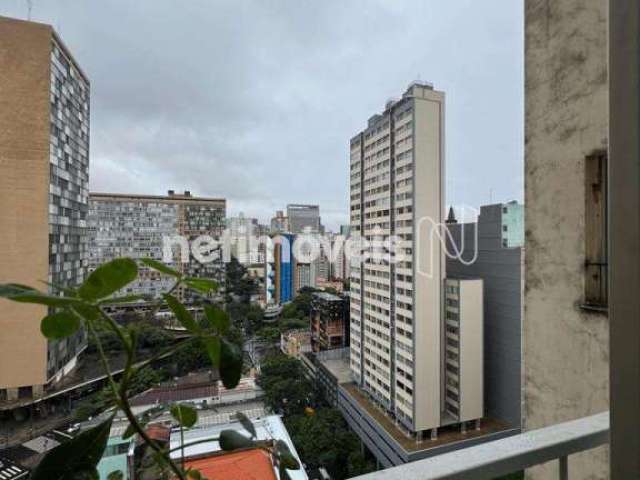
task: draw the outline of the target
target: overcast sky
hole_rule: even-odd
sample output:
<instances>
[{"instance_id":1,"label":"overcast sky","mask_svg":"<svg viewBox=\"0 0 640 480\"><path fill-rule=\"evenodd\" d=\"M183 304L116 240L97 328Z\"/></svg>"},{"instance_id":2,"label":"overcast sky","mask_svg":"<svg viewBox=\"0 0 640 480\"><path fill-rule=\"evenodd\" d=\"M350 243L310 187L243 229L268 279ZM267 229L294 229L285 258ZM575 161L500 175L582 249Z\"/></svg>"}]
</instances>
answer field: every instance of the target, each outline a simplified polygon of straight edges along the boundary
<instances>
[{"instance_id":1,"label":"overcast sky","mask_svg":"<svg viewBox=\"0 0 640 480\"><path fill-rule=\"evenodd\" d=\"M400 96L412 80L421 79L446 92L446 178L448 204L472 206L523 198L523 8L520 0L418 0L315 1L307 0L135 0L32 0L32 20L53 24L91 80L91 189L95 191L162 194L169 189L188 190L197 195L227 198L229 216L242 212L265 221L288 203L319 203L324 224L333 229L348 221L348 145L350 137L364 127L369 116L380 111L388 98ZM0 0L0 15L27 18L27 0Z\"/></svg>"}]
</instances>

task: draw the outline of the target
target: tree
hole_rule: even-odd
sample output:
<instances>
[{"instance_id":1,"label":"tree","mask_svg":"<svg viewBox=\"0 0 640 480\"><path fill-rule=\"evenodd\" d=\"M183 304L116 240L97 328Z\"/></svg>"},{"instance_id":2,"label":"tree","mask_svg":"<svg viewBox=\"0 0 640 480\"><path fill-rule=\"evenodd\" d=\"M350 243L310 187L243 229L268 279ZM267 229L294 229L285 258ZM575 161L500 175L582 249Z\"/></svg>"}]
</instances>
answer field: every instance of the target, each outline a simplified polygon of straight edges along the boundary
<instances>
[{"instance_id":1,"label":"tree","mask_svg":"<svg viewBox=\"0 0 640 480\"><path fill-rule=\"evenodd\" d=\"M360 450L360 441L356 435L350 431L340 413L334 408L325 407L317 409L313 414L300 414L287 418L285 423L304 462L310 469L325 466L333 479L343 479L369 472L375 470L375 466L364 457Z\"/></svg>"},{"instance_id":2,"label":"tree","mask_svg":"<svg viewBox=\"0 0 640 480\"><path fill-rule=\"evenodd\" d=\"M257 336L261 339L267 342L272 344L278 342L280 338L280 329L275 327L267 326L262 328L257 332Z\"/></svg>"},{"instance_id":3,"label":"tree","mask_svg":"<svg viewBox=\"0 0 640 480\"><path fill-rule=\"evenodd\" d=\"M260 375L257 380L258 384L263 390L265 403L272 411L284 414L284 416L302 413L306 407L316 404L316 393L313 385L306 376L302 366L299 361L281 353L277 353L266 358L261 365Z\"/></svg>"},{"instance_id":4,"label":"tree","mask_svg":"<svg viewBox=\"0 0 640 480\"><path fill-rule=\"evenodd\" d=\"M298 314L298 312L297 307L295 303L291 302L284 305L281 313L281 317L284 318L295 318Z\"/></svg>"},{"instance_id":5,"label":"tree","mask_svg":"<svg viewBox=\"0 0 640 480\"><path fill-rule=\"evenodd\" d=\"M150 367L156 359L172 355L187 344L198 343L204 348L212 367L217 368L224 386L230 389L236 388L242 373L243 351L228 338L229 318L225 312L211 305L202 305L208 321L206 327L199 324L189 311L173 294L178 288L188 288L206 297L218 288L212 280L187 277L165 265L152 259L141 259L142 264L174 279L174 284L155 304L150 317L166 305L188 333L189 337L155 353L153 357L143 361L137 359L137 331L122 327L105 310L104 306L140 300L138 295L117 296L138 277L138 263L131 258L118 258L97 267L78 288L62 288L58 293L41 292L31 287L18 284L0 284L0 297L13 301L47 306L49 313L41 320L40 331L48 340L55 341L71 337L85 328L93 341L108 382L108 394L131 423L123 436L138 435L145 446L154 452L153 458L156 465L171 473L171 477L184 480L195 475L188 473L169 456L169 452L148 436L145 429L145 420L133 412L129 397L138 390L159 379ZM114 415L95 426L82 432L75 437L50 450L32 473L31 480L57 479L62 480L77 480L81 478L98 478L96 467L106 447ZM108 330L117 336L125 356L125 367L116 379L110 367L99 333ZM197 410L185 405L176 404L171 406L171 414L181 429L193 427L197 420ZM224 430L221 434L220 445L224 450L255 446L254 438L241 437L243 442L232 441L223 442ZM298 469L297 464L285 468ZM277 451L274 456L280 461Z\"/></svg>"},{"instance_id":6,"label":"tree","mask_svg":"<svg viewBox=\"0 0 640 480\"><path fill-rule=\"evenodd\" d=\"M238 262L237 258L232 256L230 262L226 263L225 276L225 282L227 298L227 302L232 300L234 295L240 302L248 304L251 298L258 290L258 286L255 280L249 276L246 268Z\"/></svg>"},{"instance_id":7,"label":"tree","mask_svg":"<svg viewBox=\"0 0 640 480\"><path fill-rule=\"evenodd\" d=\"M309 319L291 318L287 318L285 319L280 319L277 324L281 332L285 332L289 330L293 330L297 329L308 328L309 326Z\"/></svg>"},{"instance_id":8,"label":"tree","mask_svg":"<svg viewBox=\"0 0 640 480\"><path fill-rule=\"evenodd\" d=\"M249 307L246 313L247 327L247 334L251 335L259 330L263 327L264 313L263 309L260 306L252 304Z\"/></svg>"}]
</instances>

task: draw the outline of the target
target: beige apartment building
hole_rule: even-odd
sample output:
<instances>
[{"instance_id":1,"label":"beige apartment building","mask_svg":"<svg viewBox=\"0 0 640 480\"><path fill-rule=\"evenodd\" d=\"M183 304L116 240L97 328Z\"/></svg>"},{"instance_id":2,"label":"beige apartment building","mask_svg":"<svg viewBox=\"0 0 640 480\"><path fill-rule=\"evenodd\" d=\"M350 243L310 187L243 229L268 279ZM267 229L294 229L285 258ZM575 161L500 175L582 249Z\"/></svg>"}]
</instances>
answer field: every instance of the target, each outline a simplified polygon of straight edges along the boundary
<instances>
[{"instance_id":1,"label":"beige apartment building","mask_svg":"<svg viewBox=\"0 0 640 480\"><path fill-rule=\"evenodd\" d=\"M395 236L404 258L361 258L351 262L350 315L351 340L350 365L353 378L369 399L380 407L409 435L419 439L436 436L438 427L447 422L444 392L445 370L444 353L443 304L445 269L440 227L444 210L444 93L434 90L430 84L412 83L400 99L388 102L383 112L370 118L366 129L352 138L350 154L351 234L366 242L375 242L377 237Z\"/></svg>"},{"instance_id":2,"label":"beige apartment building","mask_svg":"<svg viewBox=\"0 0 640 480\"><path fill-rule=\"evenodd\" d=\"M526 230L525 235L524 347L525 429L530 430L602 412L609 408L609 351L607 222L608 76L608 0L526 0L525 5L525 207ZM601 448L572 456L568 459L571 478L608 479L608 448ZM557 479L557 465L550 464L529 470L528 479Z\"/></svg>"},{"instance_id":3,"label":"beige apartment building","mask_svg":"<svg viewBox=\"0 0 640 480\"><path fill-rule=\"evenodd\" d=\"M75 286L83 281L86 267L86 217L88 209L90 84L88 79L53 29L48 25L0 17L0 244L0 283L14 282L42 288L45 281L63 286ZM46 385L56 382L76 365L78 355L86 345L84 331L63 341L49 342L40 334L40 321L48 312L43 306L19 304L0 299L0 403L41 396Z\"/></svg>"}]
</instances>

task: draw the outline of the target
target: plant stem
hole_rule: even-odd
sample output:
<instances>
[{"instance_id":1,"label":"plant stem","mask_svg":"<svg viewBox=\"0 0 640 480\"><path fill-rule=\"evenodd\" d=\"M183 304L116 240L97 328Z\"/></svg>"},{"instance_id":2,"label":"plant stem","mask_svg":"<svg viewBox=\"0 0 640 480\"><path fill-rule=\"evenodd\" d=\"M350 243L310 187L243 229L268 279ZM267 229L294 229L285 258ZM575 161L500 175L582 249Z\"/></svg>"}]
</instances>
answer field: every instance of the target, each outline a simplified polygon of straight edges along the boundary
<instances>
[{"instance_id":1,"label":"plant stem","mask_svg":"<svg viewBox=\"0 0 640 480\"><path fill-rule=\"evenodd\" d=\"M131 377L133 364L135 356L135 345L132 337L130 342L126 337L119 325L100 307L101 315L110 327L116 334L125 348L127 358L119 389L113 380L111 384L113 392L118 400L118 405L129 421L134 430L143 440L149 447L157 453L180 480L187 480L183 470L178 467L158 444L150 438L132 411L127 393L128 384ZM108 365L99 338L95 337L99 352L108 375L111 377ZM179 281L172 287L171 291L178 287Z\"/></svg>"}]
</instances>

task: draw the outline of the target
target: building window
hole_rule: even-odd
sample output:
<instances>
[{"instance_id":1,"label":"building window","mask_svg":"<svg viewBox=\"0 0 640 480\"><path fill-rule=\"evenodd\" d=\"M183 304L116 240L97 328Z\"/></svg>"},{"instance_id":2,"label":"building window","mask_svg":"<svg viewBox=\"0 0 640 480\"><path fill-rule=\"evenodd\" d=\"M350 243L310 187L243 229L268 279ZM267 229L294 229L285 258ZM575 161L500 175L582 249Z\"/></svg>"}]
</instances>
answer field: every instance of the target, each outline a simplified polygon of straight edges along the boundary
<instances>
[{"instance_id":1,"label":"building window","mask_svg":"<svg viewBox=\"0 0 640 480\"><path fill-rule=\"evenodd\" d=\"M608 196L607 183L607 152L598 152L586 157L585 167L585 307L607 308L608 298L608 259L607 250L608 246L607 213Z\"/></svg>"}]
</instances>

